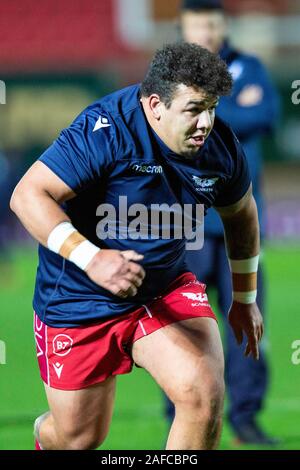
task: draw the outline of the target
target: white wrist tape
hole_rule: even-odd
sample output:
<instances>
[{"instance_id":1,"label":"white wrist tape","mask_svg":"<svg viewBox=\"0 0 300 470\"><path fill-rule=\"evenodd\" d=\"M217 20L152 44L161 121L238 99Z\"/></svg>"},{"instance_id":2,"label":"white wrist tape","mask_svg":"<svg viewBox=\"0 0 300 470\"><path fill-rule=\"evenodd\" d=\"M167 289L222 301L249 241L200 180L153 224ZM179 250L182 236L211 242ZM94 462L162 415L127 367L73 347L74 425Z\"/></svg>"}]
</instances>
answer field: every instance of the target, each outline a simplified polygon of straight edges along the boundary
<instances>
[{"instance_id":1,"label":"white wrist tape","mask_svg":"<svg viewBox=\"0 0 300 470\"><path fill-rule=\"evenodd\" d=\"M246 259L240 260L235 260L229 259L229 261L231 272L239 274L245 274L250 273L257 272L258 269L259 255Z\"/></svg>"},{"instance_id":2,"label":"white wrist tape","mask_svg":"<svg viewBox=\"0 0 300 470\"><path fill-rule=\"evenodd\" d=\"M257 290L255 290L253 291L243 292L233 291L233 300L240 303L247 304L255 303L257 295Z\"/></svg>"},{"instance_id":3,"label":"white wrist tape","mask_svg":"<svg viewBox=\"0 0 300 470\"><path fill-rule=\"evenodd\" d=\"M257 280L257 274L259 258L259 255L243 260L235 260L229 259L229 263L232 274L233 280L233 300L240 303L249 304L254 303L256 300L257 292L256 288Z\"/></svg>"},{"instance_id":4,"label":"white wrist tape","mask_svg":"<svg viewBox=\"0 0 300 470\"><path fill-rule=\"evenodd\" d=\"M90 242L90 241L86 240L76 247L71 253L68 259L78 266L80 269L85 270L87 266L95 255L100 251L100 248Z\"/></svg>"},{"instance_id":5,"label":"white wrist tape","mask_svg":"<svg viewBox=\"0 0 300 470\"><path fill-rule=\"evenodd\" d=\"M79 267L80 269L84 270L96 253L100 251L100 248L90 242L82 236L79 233L71 223L66 221L59 224L52 230L48 238L47 243L48 248L52 251L65 257ZM73 241L74 247L72 248L65 247L65 243L72 234L78 240Z\"/></svg>"},{"instance_id":6,"label":"white wrist tape","mask_svg":"<svg viewBox=\"0 0 300 470\"><path fill-rule=\"evenodd\" d=\"M71 223L66 221L61 223L54 228L51 232L48 237L47 244L48 248L58 254L62 246L65 241L72 233L76 231L74 227Z\"/></svg>"}]
</instances>

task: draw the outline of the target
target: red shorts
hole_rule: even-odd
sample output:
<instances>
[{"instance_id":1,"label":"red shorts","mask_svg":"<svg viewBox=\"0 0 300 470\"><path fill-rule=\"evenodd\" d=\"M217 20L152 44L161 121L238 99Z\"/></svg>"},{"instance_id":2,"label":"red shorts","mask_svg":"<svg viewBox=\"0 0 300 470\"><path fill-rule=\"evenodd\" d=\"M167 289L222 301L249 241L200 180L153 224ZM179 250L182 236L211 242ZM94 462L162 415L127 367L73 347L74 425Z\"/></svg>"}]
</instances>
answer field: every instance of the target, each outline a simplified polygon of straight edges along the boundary
<instances>
[{"instance_id":1,"label":"red shorts","mask_svg":"<svg viewBox=\"0 0 300 470\"><path fill-rule=\"evenodd\" d=\"M148 335L165 326L176 322L196 317L209 317L216 320L205 293L206 286L198 281L194 275L188 272L182 275L172 282L165 294L145 305L130 313L107 319L90 325L73 328L59 328L47 326L35 315L34 325L37 355L42 380L51 387L64 390L74 390L81 389L106 380L110 376L128 373L132 370L133 362L130 352L132 344L144 336Z\"/></svg>"}]
</instances>

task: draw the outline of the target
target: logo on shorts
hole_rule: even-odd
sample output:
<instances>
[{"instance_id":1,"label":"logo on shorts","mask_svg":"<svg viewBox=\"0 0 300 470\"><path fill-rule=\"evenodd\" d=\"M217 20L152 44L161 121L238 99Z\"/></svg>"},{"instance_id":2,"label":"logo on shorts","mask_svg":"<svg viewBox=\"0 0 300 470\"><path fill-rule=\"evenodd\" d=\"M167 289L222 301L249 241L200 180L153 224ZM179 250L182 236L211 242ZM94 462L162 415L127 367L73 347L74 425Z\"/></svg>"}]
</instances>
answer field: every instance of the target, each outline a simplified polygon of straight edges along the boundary
<instances>
[{"instance_id":1,"label":"logo on shorts","mask_svg":"<svg viewBox=\"0 0 300 470\"><path fill-rule=\"evenodd\" d=\"M189 298L187 299L203 302L207 302L208 300L207 294L197 293L182 293L183 296Z\"/></svg>"},{"instance_id":2,"label":"logo on shorts","mask_svg":"<svg viewBox=\"0 0 300 470\"><path fill-rule=\"evenodd\" d=\"M64 364L61 364L57 362L54 364L52 364L55 371L59 379L60 379L63 367L64 367Z\"/></svg>"},{"instance_id":3,"label":"logo on shorts","mask_svg":"<svg viewBox=\"0 0 300 470\"><path fill-rule=\"evenodd\" d=\"M202 306L208 306L208 298L207 294L203 293L182 293L182 296L186 297L190 300L195 301L191 303L192 308L193 307Z\"/></svg>"},{"instance_id":4,"label":"logo on shorts","mask_svg":"<svg viewBox=\"0 0 300 470\"><path fill-rule=\"evenodd\" d=\"M53 353L59 356L66 356L71 350L73 342L72 338L70 338L70 336L63 334L58 334L53 340Z\"/></svg>"}]
</instances>

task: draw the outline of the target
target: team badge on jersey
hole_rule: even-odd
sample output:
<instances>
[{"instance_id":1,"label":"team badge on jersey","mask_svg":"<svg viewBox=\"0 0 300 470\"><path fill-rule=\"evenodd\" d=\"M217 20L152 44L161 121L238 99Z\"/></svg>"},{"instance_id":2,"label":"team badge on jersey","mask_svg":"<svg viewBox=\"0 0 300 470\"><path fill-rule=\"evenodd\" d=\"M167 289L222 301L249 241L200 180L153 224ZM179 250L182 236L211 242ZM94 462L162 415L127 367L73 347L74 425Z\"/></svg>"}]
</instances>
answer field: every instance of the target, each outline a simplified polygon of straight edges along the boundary
<instances>
[{"instance_id":1,"label":"team badge on jersey","mask_svg":"<svg viewBox=\"0 0 300 470\"><path fill-rule=\"evenodd\" d=\"M196 188L197 191L210 192L212 192L215 184L219 179L219 177L211 178L201 178L197 176L194 175L193 178Z\"/></svg>"}]
</instances>

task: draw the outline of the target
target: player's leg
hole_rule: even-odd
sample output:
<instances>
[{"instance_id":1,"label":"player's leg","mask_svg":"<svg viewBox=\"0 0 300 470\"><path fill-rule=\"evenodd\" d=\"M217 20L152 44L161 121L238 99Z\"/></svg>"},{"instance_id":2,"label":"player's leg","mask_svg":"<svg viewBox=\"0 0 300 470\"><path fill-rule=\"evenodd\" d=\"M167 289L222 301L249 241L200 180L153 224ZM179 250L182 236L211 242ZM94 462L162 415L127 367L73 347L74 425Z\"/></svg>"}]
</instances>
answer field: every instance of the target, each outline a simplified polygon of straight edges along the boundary
<instances>
[{"instance_id":1,"label":"player's leg","mask_svg":"<svg viewBox=\"0 0 300 470\"><path fill-rule=\"evenodd\" d=\"M108 430L112 414L115 390L115 377L120 374L129 373L132 369L133 362L131 357L124 351L123 344L128 336L134 331L132 318L130 314L107 319L94 324L70 328L59 328L46 325L36 314L34 318L34 322L37 356L42 380L46 384L46 392L51 414L47 417L42 418L36 422L37 439L44 449L92 449L97 447L103 442Z\"/></svg>"},{"instance_id":2,"label":"player's leg","mask_svg":"<svg viewBox=\"0 0 300 470\"><path fill-rule=\"evenodd\" d=\"M103 442L107 434L111 420L113 409L115 390L115 377L111 377L103 382L81 390L68 391L55 389L45 385L46 392L50 410L51 412L41 424L38 433L38 440L42 448L48 450L60 449L69 450L78 450L95 449Z\"/></svg>"},{"instance_id":3,"label":"player's leg","mask_svg":"<svg viewBox=\"0 0 300 470\"><path fill-rule=\"evenodd\" d=\"M224 371L223 354L220 336L216 321L212 318L198 317L170 324L135 342L132 347L132 357L136 364L146 369L153 377L174 404L176 412L167 443L167 449L179 450L196 449L214 449L217 445L221 428L224 391L223 375Z\"/></svg>"},{"instance_id":4,"label":"player's leg","mask_svg":"<svg viewBox=\"0 0 300 470\"><path fill-rule=\"evenodd\" d=\"M200 250L195 251L195 250L186 251L186 261L189 271L193 272L196 275L197 279L205 284L207 284L214 269L214 239L212 238L206 237L204 247ZM165 414L170 423L174 421L175 411L174 405L167 395L164 394Z\"/></svg>"}]
</instances>

